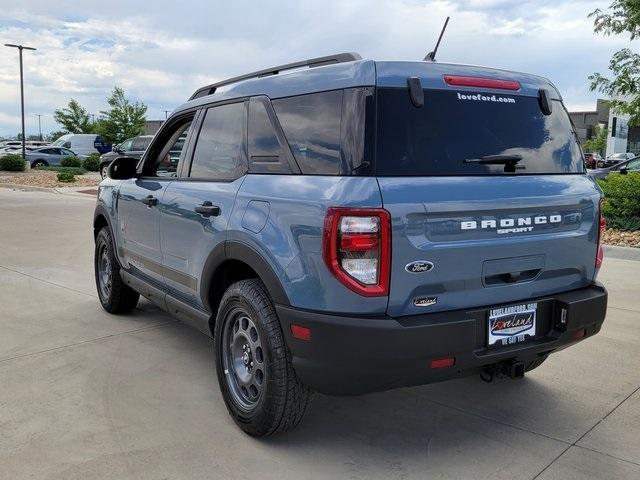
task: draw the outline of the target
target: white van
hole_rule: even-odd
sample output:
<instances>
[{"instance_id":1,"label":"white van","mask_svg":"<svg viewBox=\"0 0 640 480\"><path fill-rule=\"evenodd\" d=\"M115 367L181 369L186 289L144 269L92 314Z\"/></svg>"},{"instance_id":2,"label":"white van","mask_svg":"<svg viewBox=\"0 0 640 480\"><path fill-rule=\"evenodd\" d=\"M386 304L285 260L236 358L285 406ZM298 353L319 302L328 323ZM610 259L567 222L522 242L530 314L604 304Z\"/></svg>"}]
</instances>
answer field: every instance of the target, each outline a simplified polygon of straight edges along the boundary
<instances>
[{"instance_id":1,"label":"white van","mask_svg":"<svg viewBox=\"0 0 640 480\"><path fill-rule=\"evenodd\" d=\"M87 156L93 153L97 153L102 154L110 151L110 146L103 141L101 135L91 134L67 134L60 137L52 143L52 146L66 148L72 150L77 156Z\"/></svg>"}]
</instances>

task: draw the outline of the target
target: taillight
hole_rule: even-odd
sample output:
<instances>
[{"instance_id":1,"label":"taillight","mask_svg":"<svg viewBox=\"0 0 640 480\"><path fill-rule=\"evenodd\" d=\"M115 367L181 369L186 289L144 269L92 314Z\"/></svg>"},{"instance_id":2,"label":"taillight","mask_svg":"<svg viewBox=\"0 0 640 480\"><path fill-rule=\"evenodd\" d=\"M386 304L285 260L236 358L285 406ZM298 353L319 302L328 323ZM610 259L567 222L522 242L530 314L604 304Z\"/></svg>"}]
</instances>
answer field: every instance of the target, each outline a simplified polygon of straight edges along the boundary
<instances>
[{"instance_id":1,"label":"taillight","mask_svg":"<svg viewBox=\"0 0 640 480\"><path fill-rule=\"evenodd\" d=\"M472 87L507 90L516 91L520 89L520 83L517 81L505 80L489 78L452 75L444 75L443 78L448 85L455 86Z\"/></svg>"},{"instance_id":2,"label":"taillight","mask_svg":"<svg viewBox=\"0 0 640 480\"><path fill-rule=\"evenodd\" d=\"M603 263L604 251L602 243L602 237L604 232L606 228L606 220L603 214L603 203L605 199L601 198L599 204L598 211L599 221L599 225L597 245L597 250L595 264L595 268L599 269Z\"/></svg>"},{"instance_id":3,"label":"taillight","mask_svg":"<svg viewBox=\"0 0 640 480\"><path fill-rule=\"evenodd\" d=\"M346 286L358 294L365 296L386 296L389 292L390 258L391 253L390 224L390 215L385 209L329 208L325 220L323 244L324 259L332 273Z\"/></svg>"}]
</instances>

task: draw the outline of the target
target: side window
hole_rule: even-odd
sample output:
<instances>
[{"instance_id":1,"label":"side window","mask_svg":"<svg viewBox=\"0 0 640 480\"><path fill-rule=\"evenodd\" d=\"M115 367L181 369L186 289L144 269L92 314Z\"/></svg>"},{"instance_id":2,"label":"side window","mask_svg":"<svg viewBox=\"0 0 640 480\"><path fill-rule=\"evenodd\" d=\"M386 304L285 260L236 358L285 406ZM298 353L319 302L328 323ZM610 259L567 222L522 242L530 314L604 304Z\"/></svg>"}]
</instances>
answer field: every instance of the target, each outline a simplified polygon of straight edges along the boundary
<instances>
[{"instance_id":1,"label":"side window","mask_svg":"<svg viewBox=\"0 0 640 480\"><path fill-rule=\"evenodd\" d=\"M135 151L144 151L148 145L148 139L139 137L137 137L133 139L132 145L130 150Z\"/></svg>"},{"instance_id":2,"label":"side window","mask_svg":"<svg viewBox=\"0 0 640 480\"><path fill-rule=\"evenodd\" d=\"M252 173L292 173L286 156L282 149L272 122L267 111L266 100L256 97L250 99L249 104L247 141L248 139L249 171Z\"/></svg>"},{"instance_id":3,"label":"side window","mask_svg":"<svg viewBox=\"0 0 640 480\"><path fill-rule=\"evenodd\" d=\"M189 133L193 116L186 118L173 126L167 131L163 132L161 137L151 146L152 150L145 161L143 172L143 176L160 177L176 177L180 162L184 160L184 156L187 152L184 148L186 139Z\"/></svg>"},{"instance_id":4,"label":"side window","mask_svg":"<svg viewBox=\"0 0 640 480\"><path fill-rule=\"evenodd\" d=\"M132 148L133 139L128 139L126 140L120 144L120 149L123 151L130 151Z\"/></svg>"},{"instance_id":5,"label":"side window","mask_svg":"<svg viewBox=\"0 0 640 480\"><path fill-rule=\"evenodd\" d=\"M273 100L272 102L285 135L303 174L338 175L341 170L340 137L343 90L338 90Z\"/></svg>"},{"instance_id":6,"label":"side window","mask_svg":"<svg viewBox=\"0 0 640 480\"><path fill-rule=\"evenodd\" d=\"M191 166L190 177L200 179L225 180L232 180L242 175L244 168L244 143L243 139L245 119L245 106L242 102L213 107L208 109L200 130L195 148Z\"/></svg>"},{"instance_id":7,"label":"side window","mask_svg":"<svg viewBox=\"0 0 640 480\"><path fill-rule=\"evenodd\" d=\"M627 169L631 171L636 171L640 170L640 157L639 159L635 159L631 161L629 161L627 165Z\"/></svg>"}]
</instances>

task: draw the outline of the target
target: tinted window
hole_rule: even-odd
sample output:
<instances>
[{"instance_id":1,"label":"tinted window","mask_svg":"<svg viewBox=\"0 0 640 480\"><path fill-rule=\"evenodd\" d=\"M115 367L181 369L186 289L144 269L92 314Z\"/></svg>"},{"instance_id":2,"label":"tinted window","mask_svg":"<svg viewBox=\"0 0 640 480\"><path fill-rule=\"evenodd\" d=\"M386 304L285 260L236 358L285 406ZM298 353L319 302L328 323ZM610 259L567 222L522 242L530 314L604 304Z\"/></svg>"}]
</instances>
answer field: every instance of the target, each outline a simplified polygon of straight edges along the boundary
<instances>
[{"instance_id":1,"label":"tinted window","mask_svg":"<svg viewBox=\"0 0 640 480\"><path fill-rule=\"evenodd\" d=\"M332 91L275 100L272 102L285 135L303 174L316 174L335 175L340 173L341 169L340 140L340 128L343 91Z\"/></svg>"},{"instance_id":2,"label":"tinted window","mask_svg":"<svg viewBox=\"0 0 640 480\"><path fill-rule=\"evenodd\" d=\"M135 137L132 144L131 150L136 151L144 151L148 146L150 142L150 138L148 137Z\"/></svg>"},{"instance_id":3,"label":"tinted window","mask_svg":"<svg viewBox=\"0 0 640 480\"><path fill-rule=\"evenodd\" d=\"M281 154L281 149L275 132L272 124L270 120L264 104L259 101L251 101L250 105L248 127L248 144L249 156L253 161L257 157L279 157Z\"/></svg>"},{"instance_id":4,"label":"tinted window","mask_svg":"<svg viewBox=\"0 0 640 480\"><path fill-rule=\"evenodd\" d=\"M128 139L123 142L122 142L119 147L121 149L119 150L126 151L124 152L132 150L133 139Z\"/></svg>"},{"instance_id":5,"label":"tinted window","mask_svg":"<svg viewBox=\"0 0 640 480\"><path fill-rule=\"evenodd\" d=\"M244 103L236 103L215 107L208 109L199 134L193 157L190 176L196 178L227 179L234 179L241 175L244 154L243 145Z\"/></svg>"},{"instance_id":6,"label":"tinted window","mask_svg":"<svg viewBox=\"0 0 640 480\"><path fill-rule=\"evenodd\" d=\"M377 138L376 175L456 175L505 174L505 166L464 162L468 159L478 159L493 155L519 155L523 158L517 164L515 174L583 173L583 161L567 113L560 102L553 101L552 114L547 116L542 113L537 98L503 94L483 94L438 90L424 90L424 107L416 109L412 104L406 89L379 89L377 96Z\"/></svg>"}]
</instances>

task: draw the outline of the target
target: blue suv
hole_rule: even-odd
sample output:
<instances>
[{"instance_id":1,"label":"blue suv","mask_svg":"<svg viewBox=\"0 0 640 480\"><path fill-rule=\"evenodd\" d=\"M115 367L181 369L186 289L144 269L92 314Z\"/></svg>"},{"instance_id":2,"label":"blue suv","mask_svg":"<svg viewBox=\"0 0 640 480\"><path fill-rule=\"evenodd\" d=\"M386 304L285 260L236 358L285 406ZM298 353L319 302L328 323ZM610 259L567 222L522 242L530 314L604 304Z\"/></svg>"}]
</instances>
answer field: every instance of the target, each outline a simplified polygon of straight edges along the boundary
<instances>
[{"instance_id":1,"label":"blue suv","mask_svg":"<svg viewBox=\"0 0 640 480\"><path fill-rule=\"evenodd\" d=\"M600 190L585 172L583 155L558 90L545 78L510 71L435 62L380 62L362 59L356 54L338 54L263 70L201 88L165 122L137 164L124 156L113 161L99 190L94 220L96 284L102 306L112 314L132 311L141 295L213 338L218 381L230 415L245 432L258 437L290 429L302 420L314 391L336 395L352 395L473 375L521 377L552 354L600 331L605 315L608 293L595 279L602 261Z\"/></svg>"}]
</instances>

